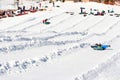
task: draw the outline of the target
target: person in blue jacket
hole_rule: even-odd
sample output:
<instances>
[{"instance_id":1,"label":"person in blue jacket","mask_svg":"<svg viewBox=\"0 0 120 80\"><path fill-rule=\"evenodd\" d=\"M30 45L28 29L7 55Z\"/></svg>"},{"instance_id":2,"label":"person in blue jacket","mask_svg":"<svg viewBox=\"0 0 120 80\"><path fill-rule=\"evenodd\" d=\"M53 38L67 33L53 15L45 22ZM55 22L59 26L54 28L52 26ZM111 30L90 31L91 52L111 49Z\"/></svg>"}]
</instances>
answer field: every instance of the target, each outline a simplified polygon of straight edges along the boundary
<instances>
[{"instance_id":1,"label":"person in blue jacket","mask_svg":"<svg viewBox=\"0 0 120 80\"><path fill-rule=\"evenodd\" d=\"M104 50L109 47L110 47L110 45L100 44L96 44L93 46L90 47L96 50Z\"/></svg>"},{"instance_id":2,"label":"person in blue jacket","mask_svg":"<svg viewBox=\"0 0 120 80\"><path fill-rule=\"evenodd\" d=\"M111 46L109 45L101 45L102 49L105 50L107 48Z\"/></svg>"}]
</instances>

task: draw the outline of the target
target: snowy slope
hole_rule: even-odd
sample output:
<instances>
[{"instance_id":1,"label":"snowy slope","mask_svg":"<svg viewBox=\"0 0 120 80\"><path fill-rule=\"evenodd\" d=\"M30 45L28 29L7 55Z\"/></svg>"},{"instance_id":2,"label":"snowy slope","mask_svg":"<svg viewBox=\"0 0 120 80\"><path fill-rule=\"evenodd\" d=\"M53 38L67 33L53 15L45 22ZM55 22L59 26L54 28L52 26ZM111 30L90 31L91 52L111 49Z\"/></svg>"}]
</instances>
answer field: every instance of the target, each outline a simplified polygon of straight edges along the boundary
<instances>
[{"instance_id":1,"label":"snowy slope","mask_svg":"<svg viewBox=\"0 0 120 80\"><path fill-rule=\"evenodd\" d=\"M80 10L80 7L85 7L87 12L89 12L90 8L102 10L104 10L107 12L108 9L112 10L113 9L116 13L120 13L119 7L115 6L106 5L98 3L62 3L59 2L55 4L61 6L59 7L52 7L52 4L45 4L43 5L48 5L48 7L47 11L40 11L36 13L30 13L27 15L10 18L2 19L0 22L0 76L0 80L56 80L94 80L92 79L99 80L104 80L104 79L108 80L119 79L119 66L119 58L119 53L117 57L117 54L119 51L120 31L119 33L120 27L120 17L112 16L110 16L108 12L103 16L99 16L87 15L85 18L84 16L79 14ZM91 45L96 43L100 43L109 44L112 46L108 49L103 51L99 51L91 49L90 46ZM47 18L49 22L50 21L51 24L47 25L43 24L42 20ZM103 66L108 64L105 71L102 66L98 67L104 63ZM99 74L95 76L93 76L94 72L92 74L92 71L99 71L95 73ZM110 65L114 64L115 61L116 65L117 66L113 66L107 67ZM112 55L115 55L117 60L113 60L114 56ZM117 75L111 78L112 74L116 74ZM111 71L115 69L117 71L113 73ZM112 59L112 61L107 61L108 59ZM105 74L107 73L106 70L110 73L106 75ZM71 12L74 14L67 13L65 12ZM100 73L98 72L102 70Z\"/></svg>"}]
</instances>

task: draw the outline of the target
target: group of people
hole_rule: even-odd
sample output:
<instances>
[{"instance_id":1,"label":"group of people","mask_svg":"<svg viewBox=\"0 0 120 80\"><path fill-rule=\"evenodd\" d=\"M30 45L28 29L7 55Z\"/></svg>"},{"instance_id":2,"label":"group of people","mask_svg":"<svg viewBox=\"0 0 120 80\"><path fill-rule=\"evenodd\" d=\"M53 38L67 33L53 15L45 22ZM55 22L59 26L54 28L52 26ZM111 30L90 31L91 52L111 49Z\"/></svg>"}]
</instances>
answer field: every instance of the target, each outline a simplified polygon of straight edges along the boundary
<instances>
[{"instance_id":1,"label":"group of people","mask_svg":"<svg viewBox=\"0 0 120 80\"><path fill-rule=\"evenodd\" d=\"M0 10L0 19L8 17L14 17L15 13L14 14L14 10Z\"/></svg>"},{"instance_id":2,"label":"group of people","mask_svg":"<svg viewBox=\"0 0 120 80\"><path fill-rule=\"evenodd\" d=\"M30 9L27 10L25 6L21 7L18 7L17 11L16 9L12 10L14 9L4 10L0 10L0 19L8 17L12 17L26 14L29 12L27 11L31 12L35 12L39 9L36 7L36 8L31 6Z\"/></svg>"},{"instance_id":3,"label":"group of people","mask_svg":"<svg viewBox=\"0 0 120 80\"><path fill-rule=\"evenodd\" d=\"M87 14L98 16L100 15L101 16L105 15L107 13L114 13L114 12L113 8L112 10L108 9L108 11L103 10L101 11L98 9L96 9L90 8L90 12L88 13L86 11L84 7L80 7L80 14L82 14L86 15Z\"/></svg>"},{"instance_id":4,"label":"group of people","mask_svg":"<svg viewBox=\"0 0 120 80\"><path fill-rule=\"evenodd\" d=\"M18 6L18 8L13 10L14 9L4 10L0 10L0 19L8 17L12 17L21 15L28 14L28 12L32 12L30 13L37 12L39 10L41 10L39 9L43 6L42 5L40 2L38 6L33 6L27 7L29 6L25 7L27 6L21 6L23 7Z\"/></svg>"}]
</instances>

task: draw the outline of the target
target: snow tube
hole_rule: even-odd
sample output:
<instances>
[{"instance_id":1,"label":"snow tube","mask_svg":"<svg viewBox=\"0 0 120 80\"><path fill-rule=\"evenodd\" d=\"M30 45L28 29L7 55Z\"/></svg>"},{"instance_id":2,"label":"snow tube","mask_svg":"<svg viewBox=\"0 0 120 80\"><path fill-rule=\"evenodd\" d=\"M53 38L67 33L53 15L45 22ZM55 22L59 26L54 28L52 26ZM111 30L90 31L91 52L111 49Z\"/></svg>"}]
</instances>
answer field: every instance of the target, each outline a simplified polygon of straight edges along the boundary
<instances>
[{"instance_id":1,"label":"snow tube","mask_svg":"<svg viewBox=\"0 0 120 80\"><path fill-rule=\"evenodd\" d=\"M22 16L22 14L18 14L15 16Z\"/></svg>"},{"instance_id":2,"label":"snow tube","mask_svg":"<svg viewBox=\"0 0 120 80\"><path fill-rule=\"evenodd\" d=\"M81 12L78 14L88 14L85 12Z\"/></svg>"},{"instance_id":3,"label":"snow tube","mask_svg":"<svg viewBox=\"0 0 120 80\"><path fill-rule=\"evenodd\" d=\"M39 9L39 11L43 11L43 9Z\"/></svg>"},{"instance_id":4,"label":"snow tube","mask_svg":"<svg viewBox=\"0 0 120 80\"><path fill-rule=\"evenodd\" d=\"M113 14L108 14L111 16L113 16Z\"/></svg>"},{"instance_id":5,"label":"snow tube","mask_svg":"<svg viewBox=\"0 0 120 80\"><path fill-rule=\"evenodd\" d=\"M46 11L48 9L39 9L39 11Z\"/></svg>"},{"instance_id":6,"label":"snow tube","mask_svg":"<svg viewBox=\"0 0 120 80\"><path fill-rule=\"evenodd\" d=\"M55 7L59 7L61 6L57 6Z\"/></svg>"},{"instance_id":7,"label":"snow tube","mask_svg":"<svg viewBox=\"0 0 120 80\"><path fill-rule=\"evenodd\" d=\"M119 17L119 15L116 15L116 17Z\"/></svg>"},{"instance_id":8,"label":"snow tube","mask_svg":"<svg viewBox=\"0 0 120 80\"><path fill-rule=\"evenodd\" d=\"M46 25L47 23L47 25L51 23L49 22L45 22Z\"/></svg>"},{"instance_id":9,"label":"snow tube","mask_svg":"<svg viewBox=\"0 0 120 80\"><path fill-rule=\"evenodd\" d=\"M29 12L34 13L38 11L36 10L33 10Z\"/></svg>"},{"instance_id":10,"label":"snow tube","mask_svg":"<svg viewBox=\"0 0 120 80\"><path fill-rule=\"evenodd\" d=\"M48 6L45 6L45 8L48 8Z\"/></svg>"},{"instance_id":11,"label":"snow tube","mask_svg":"<svg viewBox=\"0 0 120 80\"><path fill-rule=\"evenodd\" d=\"M74 13L70 13L70 15L74 15Z\"/></svg>"},{"instance_id":12,"label":"snow tube","mask_svg":"<svg viewBox=\"0 0 120 80\"><path fill-rule=\"evenodd\" d=\"M29 13L27 12L25 12L24 15Z\"/></svg>"},{"instance_id":13,"label":"snow tube","mask_svg":"<svg viewBox=\"0 0 120 80\"><path fill-rule=\"evenodd\" d=\"M105 49L100 46L96 46L98 47L95 47L92 49L97 50L103 50Z\"/></svg>"},{"instance_id":14,"label":"snow tube","mask_svg":"<svg viewBox=\"0 0 120 80\"><path fill-rule=\"evenodd\" d=\"M103 50L105 49L101 47L103 46L97 46L95 45L90 47L93 48L95 50Z\"/></svg>"},{"instance_id":15,"label":"snow tube","mask_svg":"<svg viewBox=\"0 0 120 80\"><path fill-rule=\"evenodd\" d=\"M81 13L78 14L85 14L83 13L79 12Z\"/></svg>"},{"instance_id":16,"label":"snow tube","mask_svg":"<svg viewBox=\"0 0 120 80\"><path fill-rule=\"evenodd\" d=\"M70 12L64 12L68 14Z\"/></svg>"},{"instance_id":17,"label":"snow tube","mask_svg":"<svg viewBox=\"0 0 120 80\"><path fill-rule=\"evenodd\" d=\"M92 15L94 15L94 13L92 12L89 13Z\"/></svg>"},{"instance_id":18,"label":"snow tube","mask_svg":"<svg viewBox=\"0 0 120 80\"><path fill-rule=\"evenodd\" d=\"M112 13L114 13L113 9L111 12Z\"/></svg>"},{"instance_id":19,"label":"snow tube","mask_svg":"<svg viewBox=\"0 0 120 80\"><path fill-rule=\"evenodd\" d=\"M85 14L82 16L86 17L88 15Z\"/></svg>"},{"instance_id":20,"label":"snow tube","mask_svg":"<svg viewBox=\"0 0 120 80\"><path fill-rule=\"evenodd\" d=\"M43 9L43 11L46 11L46 9Z\"/></svg>"}]
</instances>

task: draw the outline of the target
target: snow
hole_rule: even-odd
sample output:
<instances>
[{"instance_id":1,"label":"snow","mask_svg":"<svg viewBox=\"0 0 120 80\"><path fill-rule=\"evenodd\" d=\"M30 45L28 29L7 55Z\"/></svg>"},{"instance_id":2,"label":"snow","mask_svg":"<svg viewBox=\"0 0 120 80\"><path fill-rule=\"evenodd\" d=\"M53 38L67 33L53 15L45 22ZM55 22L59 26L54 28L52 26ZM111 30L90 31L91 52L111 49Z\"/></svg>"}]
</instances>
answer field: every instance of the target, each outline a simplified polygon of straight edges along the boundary
<instances>
[{"instance_id":1,"label":"snow","mask_svg":"<svg viewBox=\"0 0 120 80\"><path fill-rule=\"evenodd\" d=\"M56 2L56 6L58 5L61 7L52 7L52 3L42 3L43 7L47 5L48 7L46 11L41 11L34 13L30 13L26 15L6 18L0 20L0 76L0 80L56 80L110 80L118 80L120 77L120 73L119 69L120 67L119 63L120 63L119 59L120 55L119 49L120 45L119 46L120 36L120 17L116 17L115 15L111 16L110 17L110 13L107 13L107 10L114 10L114 12L120 14L119 6L114 6L97 3L91 2L87 3L83 3L77 2L79 3L67 2L63 3L59 2ZM100 16L88 15L84 17L80 12L80 7L85 7L86 12L90 13L90 8L102 10L106 10L106 14L104 16ZM102 51L94 50L89 47L96 43L110 44L112 46L106 50ZM47 18L50 24L46 25L41 22L45 19Z\"/></svg>"}]
</instances>

